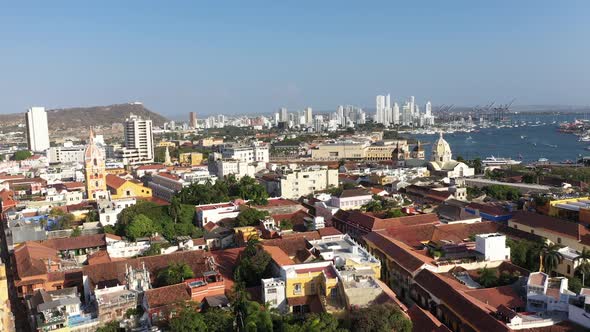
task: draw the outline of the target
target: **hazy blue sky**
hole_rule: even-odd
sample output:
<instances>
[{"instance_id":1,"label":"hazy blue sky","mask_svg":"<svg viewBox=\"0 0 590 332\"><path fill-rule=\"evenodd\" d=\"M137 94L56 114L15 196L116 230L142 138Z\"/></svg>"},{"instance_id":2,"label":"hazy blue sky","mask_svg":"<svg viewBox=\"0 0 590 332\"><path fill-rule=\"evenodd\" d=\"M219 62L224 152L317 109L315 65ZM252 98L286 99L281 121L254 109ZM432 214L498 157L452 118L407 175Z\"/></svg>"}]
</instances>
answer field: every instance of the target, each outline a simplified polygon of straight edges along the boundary
<instances>
[{"instance_id":1,"label":"hazy blue sky","mask_svg":"<svg viewBox=\"0 0 590 332\"><path fill-rule=\"evenodd\" d=\"M375 94L390 92L396 101L413 94L421 104L430 98L434 104L449 103L469 105L517 98L517 104L552 103L590 105L590 1L349 1L234 1L143 1L26 1L8 1L0 5L0 113L20 112L32 105L56 107L101 105L139 100L162 114L176 114L194 111L198 113L270 112L282 105L294 110L308 105L320 110L332 110L340 103L374 107Z\"/></svg>"}]
</instances>

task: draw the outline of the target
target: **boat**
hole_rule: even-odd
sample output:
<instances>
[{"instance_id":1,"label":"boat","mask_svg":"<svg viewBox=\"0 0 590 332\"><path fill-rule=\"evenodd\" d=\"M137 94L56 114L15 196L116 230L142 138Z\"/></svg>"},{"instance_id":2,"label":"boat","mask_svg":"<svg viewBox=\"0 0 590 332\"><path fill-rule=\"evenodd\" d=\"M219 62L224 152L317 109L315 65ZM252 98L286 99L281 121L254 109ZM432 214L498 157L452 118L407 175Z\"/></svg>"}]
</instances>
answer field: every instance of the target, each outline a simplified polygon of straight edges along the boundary
<instances>
[{"instance_id":1,"label":"boat","mask_svg":"<svg viewBox=\"0 0 590 332\"><path fill-rule=\"evenodd\" d=\"M590 136L586 135L587 136L580 137L578 141L581 141L586 142L590 141Z\"/></svg>"},{"instance_id":2,"label":"boat","mask_svg":"<svg viewBox=\"0 0 590 332\"><path fill-rule=\"evenodd\" d=\"M527 137L524 135L519 136L522 138L520 139L524 139Z\"/></svg>"},{"instance_id":3,"label":"boat","mask_svg":"<svg viewBox=\"0 0 590 332\"><path fill-rule=\"evenodd\" d=\"M514 160L510 158L497 158L493 156L484 159L482 162L485 166L493 166L514 165L518 165L522 163L522 161L516 160Z\"/></svg>"}]
</instances>

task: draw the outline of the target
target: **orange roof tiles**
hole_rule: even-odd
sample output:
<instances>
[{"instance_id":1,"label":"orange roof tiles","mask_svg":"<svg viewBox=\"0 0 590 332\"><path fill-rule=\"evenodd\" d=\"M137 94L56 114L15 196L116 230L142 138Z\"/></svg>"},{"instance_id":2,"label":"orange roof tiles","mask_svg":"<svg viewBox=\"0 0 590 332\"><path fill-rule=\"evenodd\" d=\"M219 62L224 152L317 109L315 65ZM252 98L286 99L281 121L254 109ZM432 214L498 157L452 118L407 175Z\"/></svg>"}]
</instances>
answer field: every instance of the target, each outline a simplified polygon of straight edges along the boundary
<instances>
[{"instance_id":1,"label":"orange roof tiles","mask_svg":"<svg viewBox=\"0 0 590 332\"><path fill-rule=\"evenodd\" d=\"M127 182L128 181L118 176L111 174L107 174L106 177L106 186L112 188L117 189L119 188Z\"/></svg>"}]
</instances>

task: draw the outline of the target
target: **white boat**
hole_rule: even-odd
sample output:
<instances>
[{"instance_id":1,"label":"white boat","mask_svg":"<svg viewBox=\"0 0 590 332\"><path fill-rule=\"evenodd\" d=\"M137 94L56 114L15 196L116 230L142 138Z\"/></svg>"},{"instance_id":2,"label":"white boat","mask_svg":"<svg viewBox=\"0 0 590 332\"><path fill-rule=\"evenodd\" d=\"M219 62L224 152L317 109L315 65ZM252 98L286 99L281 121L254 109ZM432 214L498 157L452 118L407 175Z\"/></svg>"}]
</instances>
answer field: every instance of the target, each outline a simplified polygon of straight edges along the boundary
<instances>
[{"instance_id":1,"label":"white boat","mask_svg":"<svg viewBox=\"0 0 590 332\"><path fill-rule=\"evenodd\" d=\"M584 137L580 137L579 140L580 141L581 141L585 142L590 141L590 136L582 136Z\"/></svg>"},{"instance_id":2,"label":"white boat","mask_svg":"<svg viewBox=\"0 0 590 332\"><path fill-rule=\"evenodd\" d=\"M522 161L514 160L510 158L497 158L493 156L484 159L482 162L485 166L493 166L514 165L518 165L522 163Z\"/></svg>"}]
</instances>

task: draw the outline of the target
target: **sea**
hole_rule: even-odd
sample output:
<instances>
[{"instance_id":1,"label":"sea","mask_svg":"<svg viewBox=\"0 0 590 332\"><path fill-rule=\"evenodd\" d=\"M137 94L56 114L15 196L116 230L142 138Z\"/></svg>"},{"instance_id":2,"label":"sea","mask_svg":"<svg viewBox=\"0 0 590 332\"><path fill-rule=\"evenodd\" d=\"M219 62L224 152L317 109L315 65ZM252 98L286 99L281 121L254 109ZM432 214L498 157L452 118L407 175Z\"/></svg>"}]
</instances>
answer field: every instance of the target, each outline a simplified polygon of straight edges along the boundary
<instances>
[{"instance_id":1,"label":"sea","mask_svg":"<svg viewBox=\"0 0 590 332\"><path fill-rule=\"evenodd\" d=\"M532 163L544 158L554 163L564 162L568 160L575 161L584 156L590 156L590 151L584 149L590 146L590 142L580 142L578 136L568 133L560 133L557 126L562 122L571 122L577 119L589 118L583 114L520 114L512 115L506 123L510 125L518 124L518 127L488 128L477 128L478 132L463 133L459 132L444 134L444 138L450 145L454 158L461 156L466 159L494 157L512 158L516 160L521 160L525 163ZM408 136L426 143L424 147L426 156L430 156L433 142L438 139L438 135L412 134Z\"/></svg>"}]
</instances>

